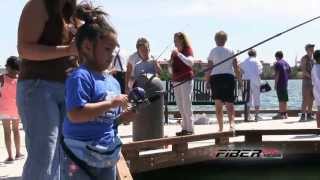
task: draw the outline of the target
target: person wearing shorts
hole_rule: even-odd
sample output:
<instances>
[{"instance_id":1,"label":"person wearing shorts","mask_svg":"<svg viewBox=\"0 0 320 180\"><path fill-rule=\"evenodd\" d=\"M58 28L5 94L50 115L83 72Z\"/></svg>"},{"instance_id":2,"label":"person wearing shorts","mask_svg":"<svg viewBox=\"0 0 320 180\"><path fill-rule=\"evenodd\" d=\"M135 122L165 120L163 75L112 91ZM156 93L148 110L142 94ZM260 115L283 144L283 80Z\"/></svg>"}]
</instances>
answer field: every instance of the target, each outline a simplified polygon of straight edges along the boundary
<instances>
[{"instance_id":1,"label":"person wearing shorts","mask_svg":"<svg viewBox=\"0 0 320 180\"><path fill-rule=\"evenodd\" d=\"M213 69L206 74L206 78L211 87L213 98L215 101L216 110L216 114L219 126L219 132L223 131L223 105L226 105L229 120L230 130L233 131L234 129L234 104L235 96L234 92L235 88L235 74L239 78L240 76L239 71L239 67L236 58L230 60L214 68L211 68L216 64L234 55L234 52L228 48L224 47L227 40L227 34L222 31L215 33L215 42L217 47L213 48L210 53L208 59L208 67Z\"/></svg>"},{"instance_id":2,"label":"person wearing shorts","mask_svg":"<svg viewBox=\"0 0 320 180\"><path fill-rule=\"evenodd\" d=\"M307 54L301 58L301 68L303 77L302 82L302 99L301 112L301 116L299 121L301 122L309 120L314 120L314 118L312 115L312 110L314 98L313 93L313 87L311 77L311 73L312 67L314 63L313 57L314 49L314 44L307 44L305 47Z\"/></svg>"},{"instance_id":3,"label":"person wearing shorts","mask_svg":"<svg viewBox=\"0 0 320 180\"><path fill-rule=\"evenodd\" d=\"M275 53L275 57L277 61L274 66L275 70L275 90L276 90L279 103L279 113L273 117L271 118L276 119L287 119L287 103L289 99L288 98L288 89L287 91L288 81L289 75L291 71L289 64L283 59L283 53L282 51L278 51Z\"/></svg>"}]
</instances>

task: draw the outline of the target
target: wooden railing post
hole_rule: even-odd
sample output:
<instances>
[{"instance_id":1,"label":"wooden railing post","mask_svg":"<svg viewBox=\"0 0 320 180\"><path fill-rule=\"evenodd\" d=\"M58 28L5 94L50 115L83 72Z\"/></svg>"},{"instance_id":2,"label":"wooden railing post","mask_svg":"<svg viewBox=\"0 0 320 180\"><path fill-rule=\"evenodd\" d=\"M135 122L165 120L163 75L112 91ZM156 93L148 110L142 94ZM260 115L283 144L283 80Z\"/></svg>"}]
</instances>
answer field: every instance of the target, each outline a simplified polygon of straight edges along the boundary
<instances>
[{"instance_id":1,"label":"wooden railing post","mask_svg":"<svg viewBox=\"0 0 320 180\"><path fill-rule=\"evenodd\" d=\"M169 92L170 94L169 89L169 83L170 82L166 81L166 90L164 94L164 102L165 108L164 113L165 119L165 123L168 124L168 102Z\"/></svg>"},{"instance_id":2,"label":"wooden railing post","mask_svg":"<svg viewBox=\"0 0 320 180\"><path fill-rule=\"evenodd\" d=\"M218 137L220 138L215 138L215 144L218 145L225 145L229 144L229 137Z\"/></svg>"},{"instance_id":3,"label":"wooden railing post","mask_svg":"<svg viewBox=\"0 0 320 180\"><path fill-rule=\"evenodd\" d=\"M261 144L262 142L262 135L257 133L252 133L245 135L245 143L248 144Z\"/></svg>"},{"instance_id":4,"label":"wooden railing post","mask_svg":"<svg viewBox=\"0 0 320 180\"><path fill-rule=\"evenodd\" d=\"M188 143L180 143L178 144L174 144L172 145L172 149L173 151L178 153L187 151L188 149Z\"/></svg>"},{"instance_id":5,"label":"wooden railing post","mask_svg":"<svg viewBox=\"0 0 320 180\"><path fill-rule=\"evenodd\" d=\"M245 101L244 106L244 121L247 122L248 122L250 113L250 107L249 107L247 102L250 100L250 80L247 80L243 82L243 83L246 88L244 88L244 92L245 90L248 91L243 93L246 95L245 99L242 99Z\"/></svg>"},{"instance_id":6,"label":"wooden railing post","mask_svg":"<svg viewBox=\"0 0 320 180\"><path fill-rule=\"evenodd\" d=\"M125 159L122 154L121 152L120 157L120 158L116 166L117 168L117 180L133 180L133 178L128 167Z\"/></svg>"}]
</instances>

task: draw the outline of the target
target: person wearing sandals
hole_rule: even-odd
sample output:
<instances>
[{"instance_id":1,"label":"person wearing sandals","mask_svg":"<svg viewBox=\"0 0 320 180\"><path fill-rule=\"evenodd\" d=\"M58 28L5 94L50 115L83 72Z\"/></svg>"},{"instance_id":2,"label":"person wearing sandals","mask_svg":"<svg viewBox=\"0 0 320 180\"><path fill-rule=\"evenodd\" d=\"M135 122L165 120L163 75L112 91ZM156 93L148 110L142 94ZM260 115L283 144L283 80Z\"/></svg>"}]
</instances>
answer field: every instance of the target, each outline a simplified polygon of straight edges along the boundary
<instances>
[{"instance_id":1,"label":"person wearing sandals","mask_svg":"<svg viewBox=\"0 0 320 180\"><path fill-rule=\"evenodd\" d=\"M16 92L17 80L19 69L19 60L16 56L12 56L7 59L6 66L6 74L0 76L0 121L1 119L4 131L4 139L8 156L4 163L11 163L16 159L20 159L25 156L21 153L20 143L19 120L16 104ZM14 138L14 142L16 150L16 155L14 160L12 149L11 132L13 132Z\"/></svg>"},{"instance_id":2,"label":"person wearing sandals","mask_svg":"<svg viewBox=\"0 0 320 180\"><path fill-rule=\"evenodd\" d=\"M288 96L288 88L287 90L288 84L288 80L291 69L289 65L283 58L283 52L281 51L277 51L275 54L276 61L277 61L274 66L275 70L275 88L277 95L279 103L279 113L271 118L274 119L287 119L287 103L289 99Z\"/></svg>"},{"instance_id":3,"label":"person wearing sandals","mask_svg":"<svg viewBox=\"0 0 320 180\"><path fill-rule=\"evenodd\" d=\"M248 53L249 57L242 62L240 64L240 68L242 72L243 76L242 78L245 80L250 80L250 96L248 104L248 107L254 107L255 109L255 116L253 120L258 121L263 119L259 116L260 98L260 84L261 80L260 76L262 72L262 64L256 58L257 52L253 49L252 49L248 51ZM251 116L249 116L249 119L251 119Z\"/></svg>"},{"instance_id":4,"label":"person wearing sandals","mask_svg":"<svg viewBox=\"0 0 320 180\"><path fill-rule=\"evenodd\" d=\"M234 118L235 114L234 107L235 94L234 96L235 84L235 77L240 81L240 71L238 63L236 57L214 68L206 74L206 79L210 82L206 83L210 85L213 96L214 101L215 99L216 114L219 126L219 132L223 131L223 106L226 105L229 120L230 130L233 131L235 130L235 125ZM227 35L224 31L220 31L215 34L215 39L216 47L212 49L209 55L208 60L208 68L212 68L215 64L219 63L228 58L233 56L234 52L230 49L225 47L227 39Z\"/></svg>"}]
</instances>

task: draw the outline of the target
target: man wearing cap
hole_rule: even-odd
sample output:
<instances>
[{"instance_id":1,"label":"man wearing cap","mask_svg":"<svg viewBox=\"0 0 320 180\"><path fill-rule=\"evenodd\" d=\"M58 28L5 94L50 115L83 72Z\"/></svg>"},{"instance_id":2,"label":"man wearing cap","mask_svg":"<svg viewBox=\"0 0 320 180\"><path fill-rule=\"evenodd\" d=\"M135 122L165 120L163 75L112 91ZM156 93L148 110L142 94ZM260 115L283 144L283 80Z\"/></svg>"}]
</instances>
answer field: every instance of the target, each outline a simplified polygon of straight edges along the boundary
<instances>
[{"instance_id":1,"label":"man wearing cap","mask_svg":"<svg viewBox=\"0 0 320 180\"><path fill-rule=\"evenodd\" d=\"M303 77L302 84L302 100L301 115L300 122L306 121L309 120L314 120L313 116L312 115L312 108L314 99L313 94L313 88L311 78L311 72L314 62L313 63L314 44L306 44L305 49L307 54L306 55L302 57L301 61L302 79Z\"/></svg>"}]
</instances>

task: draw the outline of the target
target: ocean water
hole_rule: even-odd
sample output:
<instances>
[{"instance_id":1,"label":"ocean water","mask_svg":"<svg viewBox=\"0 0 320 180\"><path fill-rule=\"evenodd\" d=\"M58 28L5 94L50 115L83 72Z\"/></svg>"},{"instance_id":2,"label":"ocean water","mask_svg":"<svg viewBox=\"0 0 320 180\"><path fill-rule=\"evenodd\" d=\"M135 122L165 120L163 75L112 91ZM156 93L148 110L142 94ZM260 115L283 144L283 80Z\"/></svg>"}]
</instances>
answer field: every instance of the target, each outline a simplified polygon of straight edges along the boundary
<instances>
[{"instance_id":1,"label":"ocean water","mask_svg":"<svg viewBox=\"0 0 320 180\"><path fill-rule=\"evenodd\" d=\"M288 85L288 97L289 95L288 109L299 109L301 108L302 98L302 80L289 80ZM269 83L273 89L272 91L265 93L261 93L261 99L260 97L261 105L261 109L278 109L278 101L277 97L276 92L274 89L274 80L268 80Z\"/></svg>"},{"instance_id":2,"label":"ocean water","mask_svg":"<svg viewBox=\"0 0 320 180\"><path fill-rule=\"evenodd\" d=\"M298 79L300 80L289 80L288 85L288 97L289 95L288 108L290 110L297 110L301 108L302 98L302 80ZM261 93L260 99L261 103L260 109L275 110L279 109L278 108L278 101L277 97L276 92L274 89L274 80L268 80L268 82L272 88L272 90L266 93ZM202 111L200 110L206 111L210 110L214 110L214 107L210 106L203 105L199 106L193 106L193 110ZM177 106L169 106L169 110L177 110ZM243 106L236 106L235 108L239 110L243 109ZM264 82L264 81L265 80L261 81Z\"/></svg>"}]
</instances>

